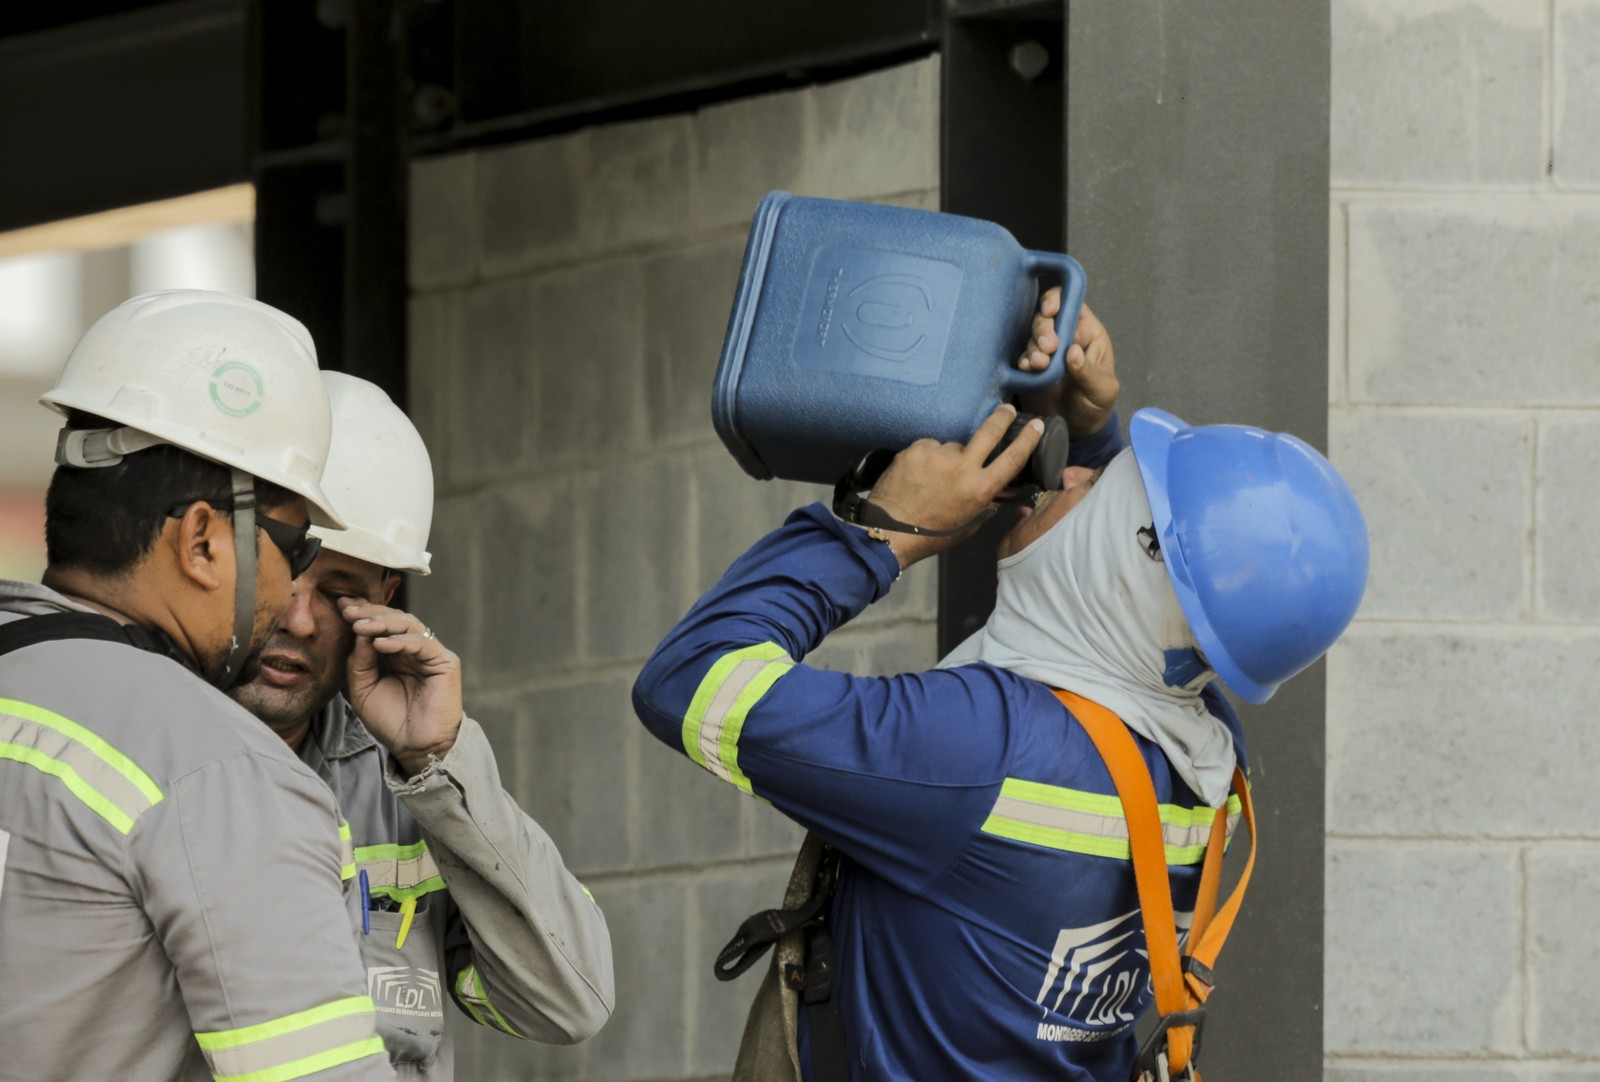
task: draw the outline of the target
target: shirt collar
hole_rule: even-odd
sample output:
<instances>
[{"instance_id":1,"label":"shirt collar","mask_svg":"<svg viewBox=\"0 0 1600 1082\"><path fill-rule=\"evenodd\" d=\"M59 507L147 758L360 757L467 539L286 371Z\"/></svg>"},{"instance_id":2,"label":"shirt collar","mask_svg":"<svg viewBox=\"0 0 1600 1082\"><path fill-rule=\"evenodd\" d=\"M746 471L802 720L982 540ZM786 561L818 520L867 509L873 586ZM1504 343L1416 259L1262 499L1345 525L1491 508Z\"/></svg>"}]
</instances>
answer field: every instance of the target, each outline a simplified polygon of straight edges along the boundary
<instances>
[{"instance_id":1,"label":"shirt collar","mask_svg":"<svg viewBox=\"0 0 1600 1082\"><path fill-rule=\"evenodd\" d=\"M0 611L14 612L23 615L43 615L60 611L92 613L98 611L73 601L53 589L34 583L0 579Z\"/></svg>"},{"instance_id":2,"label":"shirt collar","mask_svg":"<svg viewBox=\"0 0 1600 1082\"><path fill-rule=\"evenodd\" d=\"M376 740L356 716L344 695L340 692L313 718L307 738L317 744L326 760L330 761L348 758L376 746Z\"/></svg>"}]
</instances>

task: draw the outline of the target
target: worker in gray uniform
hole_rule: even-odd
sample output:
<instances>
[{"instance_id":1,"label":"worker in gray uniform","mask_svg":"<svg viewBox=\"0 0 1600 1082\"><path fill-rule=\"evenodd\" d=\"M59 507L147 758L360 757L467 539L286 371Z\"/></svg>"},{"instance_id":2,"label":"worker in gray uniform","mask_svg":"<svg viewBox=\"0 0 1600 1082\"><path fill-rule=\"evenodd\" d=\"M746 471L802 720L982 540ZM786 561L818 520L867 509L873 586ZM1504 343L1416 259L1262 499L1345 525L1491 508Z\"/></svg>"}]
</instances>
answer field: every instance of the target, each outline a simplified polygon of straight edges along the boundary
<instances>
[{"instance_id":1,"label":"worker in gray uniform","mask_svg":"<svg viewBox=\"0 0 1600 1082\"><path fill-rule=\"evenodd\" d=\"M317 777L219 690L255 669L261 645L289 600L291 581L317 554L307 519L332 528L341 522L318 483L329 443L329 410L310 337L299 323L265 304L224 294L178 290L134 298L101 317L77 344L45 403L67 415L46 504L47 569L41 585L0 580L0 1078L9 1082L232 1079L337 1082L391 1081L342 891L345 856L335 802Z\"/></svg>"},{"instance_id":2,"label":"worker in gray uniform","mask_svg":"<svg viewBox=\"0 0 1600 1082\"><path fill-rule=\"evenodd\" d=\"M566 868L553 842L502 788L494 755L481 727L463 713L460 659L413 615L388 607L403 573L428 574L431 555L426 550L433 509L431 464L426 447L409 420L378 387L352 376L323 373L332 407L334 436L322 484L348 520L345 531L313 530L323 545L317 563L295 583L293 600L266 643L259 674L230 693L283 739L332 789L351 830L358 881L365 882L366 914L356 932L385 1043L401 1078L450 1079L452 1046L443 1011L446 994L476 1023L515 1038L563 1045L587 1039L605 1023L615 1002L609 934L600 908Z\"/></svg>"}]
</instances>

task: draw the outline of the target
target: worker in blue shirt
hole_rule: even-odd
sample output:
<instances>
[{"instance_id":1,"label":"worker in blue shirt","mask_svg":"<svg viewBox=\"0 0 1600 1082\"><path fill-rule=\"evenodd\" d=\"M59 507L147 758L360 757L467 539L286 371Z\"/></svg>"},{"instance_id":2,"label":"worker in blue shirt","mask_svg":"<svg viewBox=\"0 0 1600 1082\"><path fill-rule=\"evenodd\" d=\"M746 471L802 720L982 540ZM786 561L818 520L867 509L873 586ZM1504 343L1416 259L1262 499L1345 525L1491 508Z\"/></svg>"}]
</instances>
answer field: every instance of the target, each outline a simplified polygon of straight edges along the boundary
<instances>
[{"instance_id":1,"label":"worker in blue shirt","mask_svg":"<svg viewBox=\"0 0 1600 1082\"><path fill-rule=\"evenodd\" d=\"M1112 414L1117 388L1108 337L1087 309L1078 329L1060 399L1075 441L1060 491L1046 492L1001 542L997 605L988 623L934 670L883 678L812 669L802 661L831 632L886 595L903 569L954 544L958 538L858 526L817 505L801 509L737 560L658 647L635 684L635 708L648 729L713 774L777 808L843 853L829 914L848 1076L855 1079L1127 1080L1135 1059L1134 1022L1150 1003L1149 968L1122 810L1100 754L1051 688L1070 690L1117 713L1134 733L1158 794L1175 908L1190 911L1209 833L1244 747L1238 720L1212 680L1257 703L1324 652L1352 618L1366 580L1366 529L1348 488L1322 456L1293 437L1234 426L1191 427L1157 410L1135 414L1127 449ZM1041 434L1037 420L988 463L1016 413L1002 405L964 445L922 441L903 451L876 484L869 502L899 521L933 531L953 529L981 514L1024 464ZM802 1013L793 1057L807 1082L827 1082L814 1067L812 1025ZM1024 367L1038 367L1056 343L1041 323Z\"/></svg>"}]
</instances>

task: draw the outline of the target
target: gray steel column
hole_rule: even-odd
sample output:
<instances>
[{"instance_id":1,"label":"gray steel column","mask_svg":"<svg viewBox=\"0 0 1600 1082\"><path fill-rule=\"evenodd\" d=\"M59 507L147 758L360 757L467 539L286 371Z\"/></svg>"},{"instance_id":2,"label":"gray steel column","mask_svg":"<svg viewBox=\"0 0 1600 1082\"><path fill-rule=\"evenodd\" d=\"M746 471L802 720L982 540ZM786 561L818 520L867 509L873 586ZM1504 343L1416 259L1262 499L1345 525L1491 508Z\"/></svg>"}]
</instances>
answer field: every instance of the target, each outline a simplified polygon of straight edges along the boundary
<instances>
[{"instance_id":1,"label":"gray steel column","mask_svg":"<svg viewBox=\"0 0 1600 1082\"><path fill-rule=\"evenodd\" d=\"M1067 200L1069 250L1086 266L1089 303L1112 331L1123 385L1122 417L1144 405L1159 405L1193 422L1238 422L1289 430L1325 450L1327 431L1329 9L1326 0L1216 0L1202 5L1153 0L1147 3L1076 3L1071 8L1068 33ZM1241 1082L1321 1078L1325 681L1321 663L1289 684L1268 706L1243 709L1263 837L1255 879L1240 923L1221 958L1203 1062L1206 1074Z\"/></svg>"}]
</instances>

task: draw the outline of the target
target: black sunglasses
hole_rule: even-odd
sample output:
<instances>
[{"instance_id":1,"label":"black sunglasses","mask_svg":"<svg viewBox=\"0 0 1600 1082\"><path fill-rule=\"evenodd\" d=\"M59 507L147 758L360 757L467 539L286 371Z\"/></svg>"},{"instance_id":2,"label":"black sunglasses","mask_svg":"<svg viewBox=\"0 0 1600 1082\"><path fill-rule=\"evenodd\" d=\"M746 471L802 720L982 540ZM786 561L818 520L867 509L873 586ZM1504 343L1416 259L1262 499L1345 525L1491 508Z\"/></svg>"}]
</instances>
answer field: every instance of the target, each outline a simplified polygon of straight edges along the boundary
<instances>
[{"instance_id":1,"label":"black sunglasses","mask_svg":"<svg viewBox=\"0 0 1600 1082\"><path fill-rule=\"evenodd\" d=\"M320 549L320 539L308 534L309 525L297 527L268 516L258 510L255 519L256 525L263 530L283 555L288 563L292 578L297 578L312 565ZM232 502L197 498L173 504L167 511L168 517L181 518L193 503L205 502L215 510L231 514L233 510Z\"/></svg>"}]
</instances>

